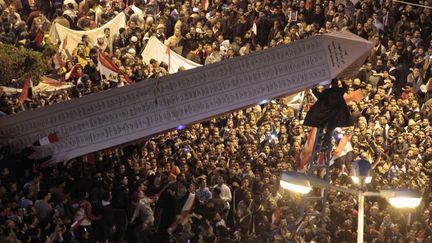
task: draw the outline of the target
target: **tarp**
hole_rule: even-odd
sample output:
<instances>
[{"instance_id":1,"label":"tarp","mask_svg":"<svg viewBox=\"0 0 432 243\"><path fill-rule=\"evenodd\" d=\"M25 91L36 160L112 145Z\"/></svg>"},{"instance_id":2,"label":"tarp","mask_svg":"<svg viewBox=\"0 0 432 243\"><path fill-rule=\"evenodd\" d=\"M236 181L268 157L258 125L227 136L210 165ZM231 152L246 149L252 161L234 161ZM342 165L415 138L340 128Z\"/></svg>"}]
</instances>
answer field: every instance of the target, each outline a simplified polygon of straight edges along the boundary
<instances>
[{"instance_id":1,"label":"tarp","mask_svg":"<svg viewBox=\"0 0 432 243\"><path fill-rule=\"evenodd\" d=\"M191 124L235 110L256 105L262 101L284 96L308 89L324 81L344 75L353 75L353 71L358 70L365 60L372 47L372 43L358 38L353 33L341 33L341 36L325 34L294 42L288 45L283 45L216 63L178 73L136 83L126 86L97 93L80 98L0 118L0 143L7 144L14 150L19 150L52 133L57 133L60 141L45 146L53 151L53 158L57 161L61 161L137 140L175 128L180 125Z\"/></svg>"},{"instance_id":2,"label":"tarp","mask_svg":"<svg viewBox=\"0 0 432 243\"><path fill-rule=\"evenodd\" d=\"M143 61L147 63L152 59L154 59L159 62L163 62L169 65L169 73L176 73L180 67L184 67L187 70L201 66L201 65L185 58L171 50L168 51L168 48L154 36L151 36L145 48L142 53Z\"/></svg>"},{"instance_id":3,"label":"tarp","mask_svg":"<svg viewBox=\"0 0 432 243\"><path fill-rule=\"evenodd\" d=\"M120 13L113 19L104 25L98 28L92 30L84 31L79 31L68 28L56 23L52 25L50 31L49 35L51 39L55 43L60 40L64 40L67 35L68 43L66 48L70 53L74 50L81 41L81 37L84 35L88 35L89 39L92 44L96 44L96 40L98 35L104 34L104 29L109 28L111 33L118 33L119 29L126 26L126 17L124 13ZM109 46L112 46L112 42L114 41L114 38L111 38L111 43L109 43Z\"/></svg>"}]
</instances>

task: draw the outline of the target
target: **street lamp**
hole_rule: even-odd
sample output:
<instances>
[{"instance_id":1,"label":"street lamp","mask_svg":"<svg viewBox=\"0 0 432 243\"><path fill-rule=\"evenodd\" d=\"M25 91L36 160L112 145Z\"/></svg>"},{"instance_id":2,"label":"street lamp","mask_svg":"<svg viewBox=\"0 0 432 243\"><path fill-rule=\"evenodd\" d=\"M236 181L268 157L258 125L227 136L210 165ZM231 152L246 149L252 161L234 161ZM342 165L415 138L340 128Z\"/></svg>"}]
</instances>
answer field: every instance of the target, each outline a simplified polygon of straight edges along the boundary
<instances>
[{"instance_id":1,"label":"street lamp","mask_svg":"<svg viewBox=\"0 0 432 243\"><path fill-rule=\"evenodd\" d=\"M363 182L367 184L371 182L372 178L371 171L371 166L369 161L362 159L353 162L351 168L351 177L354 183L357 184L363 183Z\"/></svg>"},{"instance_id":2,"label":"street lamp","mask_svg":"<svg viewBox=\"0 0 432 243\"><path fill-rule=\"evenodd\" d=\"M398 208L414 208L420 205L422 199L418 191L406 189L400 189L396 191L394 190L381 190L380 192L382 197L386 198L393 207Z\"/></svg>"},{"instance_id":3,"label":"street lamp","mask_svg":"<svg viewBox=\"0 0 432 243\"><path fill-rule=\"evenodd\" d=\"M285 189L293 191L298 193L305 194L309 193L312 189L312 187L308 178L306 174L300 173L290 172L286 172L281 175L280 186Z\"/></svg>"},{"instance_id":4,"label":"street lamp","mask_svg":"<svg viewBox=\"0 0 432 243\"><path fill-rule=\"evenodd\" d=\"M280 184L282 188L298 193L302 194L306 194L310 192L311 191L313 187L318 187L323 188L331 186L328 182L318 177L309 175L304 173L296 172L283 172L281 176Z\"/></svg>"},{"instance_id":5,"label":"street lamp","mask_svg":"<svg viewBox=\"0 0 432 243\"><path fill-rule=\"evenodd\" d=\"M363 191L363 187L364 183L370 183L372 178L370 170L371 168L369 161L365 160L357 160L352 163L351 177L356 184L361 184L360 190L356 190L333 185L326 181L318 177L300 172L283 172L281 176L280 185L284 188L298 193L305 194L309 193L312 189L313 186L323 188L329 188L348 193L358 196L359 206L358 213L357 236L357 243L363 243L364 227L364 198L367 196L379 196L385 198L393 206L397 208L414 208L420 205L421 199L419 192L411 189L399 189L381 190L377 192Z\"/></svg>"}]
</instances>

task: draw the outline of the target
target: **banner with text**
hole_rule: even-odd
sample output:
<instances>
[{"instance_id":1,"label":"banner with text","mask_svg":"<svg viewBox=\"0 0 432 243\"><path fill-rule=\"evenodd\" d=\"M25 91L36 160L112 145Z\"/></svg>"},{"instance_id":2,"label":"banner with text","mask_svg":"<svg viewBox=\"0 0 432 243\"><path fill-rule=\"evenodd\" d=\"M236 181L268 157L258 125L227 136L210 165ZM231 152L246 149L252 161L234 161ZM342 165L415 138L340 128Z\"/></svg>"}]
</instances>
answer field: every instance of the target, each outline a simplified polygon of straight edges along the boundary
<instances>
[{"instance_id":1,"label":"banner with text","mask_svg":"<svg viewBox=\"0 0 432 243\"><path fill-rule=\"evenodd\" d=\"M0 118L0 142L9 144L15 149L21 149L50 134L56 133L60 141L47 145L54 151L54 156L57 161L68 159L132 141L175 128L179 125L191 124L224 113L257 104L263 100L283 96L307 89L323 81L342 75L348 75L357 70L367 56L372 45L368 41L361 39L350 33L341 32L338 34L322 35L225 61L193 69L156 79L152 79L73 100Z\"/></svg>"}]
</instances>

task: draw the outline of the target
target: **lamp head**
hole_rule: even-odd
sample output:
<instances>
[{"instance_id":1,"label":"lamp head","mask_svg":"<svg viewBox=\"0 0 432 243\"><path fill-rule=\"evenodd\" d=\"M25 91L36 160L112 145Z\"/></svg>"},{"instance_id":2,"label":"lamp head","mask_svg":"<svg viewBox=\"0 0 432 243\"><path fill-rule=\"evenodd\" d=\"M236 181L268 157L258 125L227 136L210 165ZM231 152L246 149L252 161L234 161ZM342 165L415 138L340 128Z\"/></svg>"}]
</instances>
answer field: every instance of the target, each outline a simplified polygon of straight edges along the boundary
<instances>
[{"instance_id":1,"label":"lamp head","mask_svg":"<svg viewBox=\"0 0 432 243\"><path fill-rule=\"evenodd\" d=\"M300 193L305 194L309 193L312 189L312 187L314 187L325 188L329 186L329 182L322 179L318 177L300 172L295 172L292 171L288 172L283 172L281 176L280 185L285 189Z\"/></svg>"},{"instance_id":2,"label":"lamp head","mask_svg":"<svg viewBox=\"0 0 432 243\"><path fill-rule=\"evenodd\" d=\"M359 184L360 182L369 183L371 182L372 178L371 169L371 165L369 161L364 159L360 159L353 162L351 168L351 177L354 183Z\"/></svg>"},{"instance_id":3,"label":"lamp head","mask_svg":"<svg viewBox=\"0 0 432 243\"><path fill-rule=\"evenodd\" d=\"M306 175L302 173L296 172L283 172L281 176L280 183L281 187L288 190L299 193L304 194L305 194L309 193L312 189L312 187Z\"/></svg>"},{"instance_id":4,"label":"lamp head","mask_svg":"<svg viewBox=\"0 0 432 243\"><path fill-rule=\"evenodd\" d=\"M421 202L422 198L421 199L420 194L418 191L410 189L396 189L394 190L381 190L380 192L381 196L387 199L391 205L397 208L414 208L418 206Z\"/></svg>"}]
</instances>

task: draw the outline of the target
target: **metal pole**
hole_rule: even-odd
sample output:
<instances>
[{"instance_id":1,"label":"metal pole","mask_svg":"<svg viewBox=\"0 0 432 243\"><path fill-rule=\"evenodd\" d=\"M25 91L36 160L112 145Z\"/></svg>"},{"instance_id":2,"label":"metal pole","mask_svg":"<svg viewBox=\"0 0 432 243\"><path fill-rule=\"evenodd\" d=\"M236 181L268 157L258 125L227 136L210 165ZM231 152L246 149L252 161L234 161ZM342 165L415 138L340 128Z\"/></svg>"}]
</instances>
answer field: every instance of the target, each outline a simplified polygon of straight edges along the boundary
<instances>
[{"instance_id":1,"label":"metal pole","mask_svg":"<svg viewBox=\"0 0 432 243\"><path fill-rule=\"evenodd\" d=\"M358 197L359 203L358 218L357 237L357 243L363 243L364 229L364 196L363 191L359 191Z\"/></svg>"}]
</instances>

